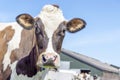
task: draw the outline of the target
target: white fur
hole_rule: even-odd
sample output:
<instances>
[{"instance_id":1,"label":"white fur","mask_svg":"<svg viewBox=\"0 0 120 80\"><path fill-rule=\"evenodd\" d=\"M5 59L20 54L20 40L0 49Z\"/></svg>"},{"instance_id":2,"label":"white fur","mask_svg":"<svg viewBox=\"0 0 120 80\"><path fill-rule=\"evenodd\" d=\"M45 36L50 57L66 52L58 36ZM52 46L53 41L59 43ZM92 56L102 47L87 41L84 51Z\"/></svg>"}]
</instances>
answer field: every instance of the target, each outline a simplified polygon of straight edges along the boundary
<instances>
[{"instance_id":1,"label":"white fur","mask_svg":"<svg viewBox=\"0 0 120 80\"><path fill-rule=\"evenodd\" d=\"M4 27L12 26L12 29L16 30L15 31L13 38L12 37L11 41L8 42L8 47L7 51L5 55L2 63L3 63L3 66L4 70L3 68L4 72L9 64L10 66L10 61L11 63L10 59L11 51L17 48L19 48L20 38L21 40L21 35L22 27L21 27L15 22L13 23L0 23L0 30L2 30L6 28Z\"/></svg>"},{"instance_id":2,"label":"white fur","mask_svg":"<svg viewBox=\"0 0 120 80\"><path fill-rule=\"evenodd\" d=\"M46 31L48 37L51 38L53 34L54 31L58 28L59 24L65 20L65 19L61 10L60 9L55 7L51 5L47 5L45 6L44 6L42 10L38 16L39 17L40 17L45 27L45 31Z\"/></svg>"},{"instance_id":3,"label":"white fur","mask_svg":"<svg viewBox=\"0 0 120 80\"><path fill-rule=\"evenodd\" d=\"M64 21L65 21L65 19L61 10L58 8L54 6L50 5L45 5L42 10L38 16L39 17L40 17L44 25L45 29L45 31L49 39L48 45L46 50L45 53L45 54L49 53L53 53L53 54L58 56L58 62L54 63L57 65L55 66L60 66L60 62L59 58L60 60L59 54L54 51L52 43L52 38L53 34L57 28L58 28L60 23Z\"/></svg>"},{"instance_id":4,"label":"white fur","mask_svg":"<svg viewBox=\"0 0 120 80\"><path fill-rule=\"evenodd\" d=\"M40 17L45 27L45 31L49 39L48 46L46 50L48 52L55 52L52 45L52 38L53 34L58 27L61 22L65 21L65 19L61 10L58 8L51 5L47 5L45 6L44 6L41 12L38 16L39 17Z\"/></svg>"}]
</instances>

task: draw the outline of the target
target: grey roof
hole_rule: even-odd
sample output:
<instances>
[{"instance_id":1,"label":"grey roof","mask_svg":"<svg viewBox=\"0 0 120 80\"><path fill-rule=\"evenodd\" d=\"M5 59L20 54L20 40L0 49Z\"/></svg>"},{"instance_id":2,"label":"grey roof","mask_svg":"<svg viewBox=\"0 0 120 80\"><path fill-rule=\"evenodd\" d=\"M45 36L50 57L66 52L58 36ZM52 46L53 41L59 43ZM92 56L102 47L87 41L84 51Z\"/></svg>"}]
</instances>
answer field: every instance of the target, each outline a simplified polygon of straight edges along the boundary
<instances>
[{"instance_id":1,"label":"grey roof","mask_svg":"<svg viewBox=\"0 0 120 80\"><path fill-rule=\"evenodd\" d=\"M104 63L96 59L83 55L82 54L71 51L70 50L62 49L62 53L74 58L85 63L94 67L103 71L111 72L115 73L119 73L119 70L117 68L113 67L110 65L106 63Z\"/></svg>"}]
</instances>

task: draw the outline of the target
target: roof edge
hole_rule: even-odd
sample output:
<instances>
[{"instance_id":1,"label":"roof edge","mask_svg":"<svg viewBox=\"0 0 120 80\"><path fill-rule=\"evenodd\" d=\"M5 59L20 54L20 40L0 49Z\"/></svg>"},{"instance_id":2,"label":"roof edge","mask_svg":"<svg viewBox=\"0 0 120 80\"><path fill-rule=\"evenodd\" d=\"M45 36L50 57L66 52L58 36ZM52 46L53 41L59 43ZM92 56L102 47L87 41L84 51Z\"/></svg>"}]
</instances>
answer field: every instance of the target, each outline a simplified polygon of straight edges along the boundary
<instances>
[{"instance_id":1,"label":"roof edge","mask_svg":"<svg viewBox=\"0 0 120 80\"><path fill-rule=\"evenodd\" d=\"M103 71L106 71L107 72L117 73L118 74L119 73L119 70L109 65L109 66L107 64L103 63L101 61L97 60L98 59L91 58L85 55L83 55L79 53L77 53L69 50L64 49L63 47L61 51L64 54L69 56L73 58L76 59L85 63L98 69ZM85 58L87 59L90 58L90 60L100 63L100 64L103 64L108 67L108 68L105 67L104 69L104 66L102 67L96 64L98 64L88 61L85 60ZM82 57L79 56L82 56ZM82 58L83 57L83 58Z\"/></svg>"}]
</instances>

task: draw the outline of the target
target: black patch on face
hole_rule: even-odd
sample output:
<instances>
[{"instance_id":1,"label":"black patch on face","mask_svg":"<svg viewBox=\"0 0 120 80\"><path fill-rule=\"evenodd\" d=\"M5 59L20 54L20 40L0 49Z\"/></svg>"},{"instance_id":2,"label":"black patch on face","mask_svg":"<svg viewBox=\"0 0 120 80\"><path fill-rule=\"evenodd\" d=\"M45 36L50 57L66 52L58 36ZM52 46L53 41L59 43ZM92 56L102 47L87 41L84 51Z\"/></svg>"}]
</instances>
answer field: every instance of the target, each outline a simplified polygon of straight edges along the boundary
<instances>
[{"instance_id":1,"label":"black patch on face","mask_svg":"<svg viewBox=\"0 0 120 80\"><path fill-rule=\"evenodd\" d=\"M42 54L43 50L44 52L47 47L48 42L48 38L44 30L44 26L40 18L36 18L35 21L34 25L35 29L36 43L34 48L33 46L33 48L28 56L27 56L23 58L18 62L16 67L16 71L19 76L19 74L28 75L26 76L30 77L34 76L37 72L37 66L36 65L38 57L40 54L41 52Z\"/></svg>"},{"instance_id":2,"label":"black patch on face","mask_svg":"<svg viewBox=\"0 0 120 80\"><path fill-rule=\"evenodd\" d=\"M10 80L11 76L11 74L10 74L6 80Z\"/></svg>"},{"instance_id":3,"label":"black patch on face","mask_svg":"<svg viewBox=\"0 0 120 80\"><path fill-rule=\"evenodd\" d=\"M64 37L65 36L66 26L65 22L62 22L54 33L52 39L53 47L56 52L59 53L61 52L61 48Z\"/></svg>"},{"instance_id":4,"label":"black patch on face","mask_svg":"<svg viewBox=\"0 0 120 80\"><path fill-rule=\"evenodd\" d=\"M27 56L23 58L17 63L16 70L17 75L23 74L24 75L28 75L26 76L30 77L34 76L37 72L36 64L37 58L37 54L36 47L33 47L33 48L28 56Z\"/></svg>"},{"instance_id":5,"label":"black patch on face","mask_svg":"<svg viewBox=\"0 0 120 80\"><path fill-rule=\"evenodd\" d=\"M48 44L48 40L49 40L45 32L43 23L42 22L39 17L38 19L37 17L35 25L36 29L35 30L36 40L38 47L39 53L43 53L42 52L46 50L44 49L46 49Z\"/></svg>"}]
</instances>

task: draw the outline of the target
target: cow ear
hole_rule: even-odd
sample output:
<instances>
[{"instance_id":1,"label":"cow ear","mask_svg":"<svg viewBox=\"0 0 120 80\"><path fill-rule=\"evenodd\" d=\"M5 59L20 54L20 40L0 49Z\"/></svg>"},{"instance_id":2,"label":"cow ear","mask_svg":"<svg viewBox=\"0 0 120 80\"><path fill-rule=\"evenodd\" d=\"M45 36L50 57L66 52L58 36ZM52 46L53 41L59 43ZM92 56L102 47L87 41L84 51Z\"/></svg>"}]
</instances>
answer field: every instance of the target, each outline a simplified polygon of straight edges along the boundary
<instances>
[{"instance_id":1,"label":"cow ear","mask_svg":"<svg viewBox=\"0 0 120 80\"><path fill-rule=\"evenodd\" d=\"M21 14L17 16L16 19L17 23L21 25L24 29L28 29L28 30L32 28L33 28L34 24L34 19L31 15L27 14Z\"/></svg>"},{"instance_id":2,"label":"cow ear","mask_svg":"<svg viewBox=\"0 0 120 80\"><path fill-rule=\"evenodd\" d=\"M76 32L84 28L86 24L87 23L83 20L79 18L75 18L73 19L66 23L68 24L65 26L67 26L67 30L72 33Z\"/></svg>"}]
</instances>

